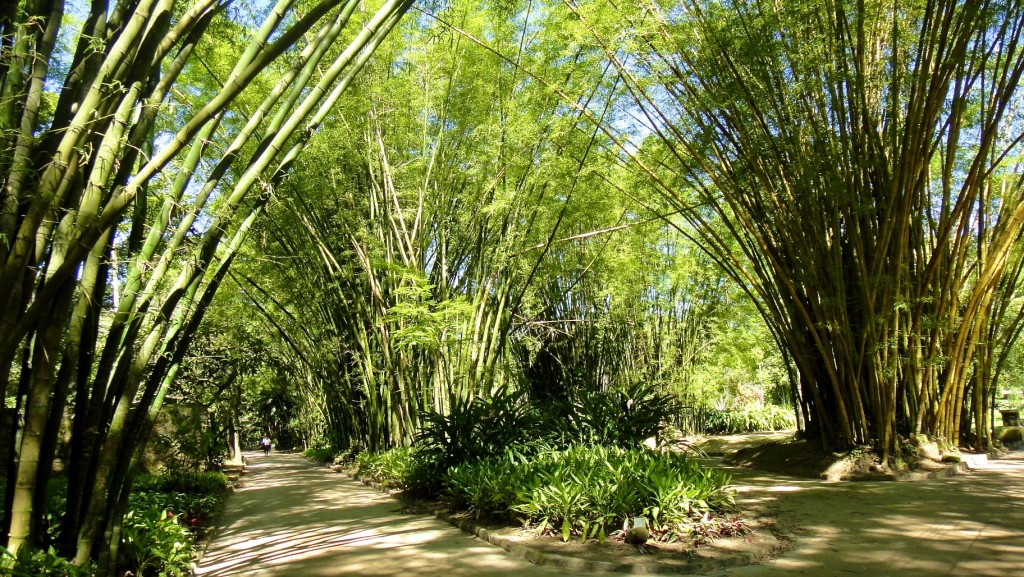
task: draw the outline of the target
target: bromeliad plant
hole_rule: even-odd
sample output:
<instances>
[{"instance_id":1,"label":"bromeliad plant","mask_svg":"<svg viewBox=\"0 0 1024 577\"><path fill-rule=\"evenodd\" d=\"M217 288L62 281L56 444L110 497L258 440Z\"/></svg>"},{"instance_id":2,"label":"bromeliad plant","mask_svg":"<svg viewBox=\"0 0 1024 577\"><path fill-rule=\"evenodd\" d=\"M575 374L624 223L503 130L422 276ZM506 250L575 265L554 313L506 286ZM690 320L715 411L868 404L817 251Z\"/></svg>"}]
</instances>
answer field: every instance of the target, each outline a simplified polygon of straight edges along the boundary
<instances>
[{"instance_id":1,"label":"bromeliad plant","mask_svg":"<svg viewBox=\"0 0 1024 577\"><path fill-rule=\"evenodd\" d=\"M462 463L498 455L514 447L524 448L536 444L542 435L541 420L536 409L528 403L523 392L500 388L487 397L475 397L471 399L451 397L447 413L429 411L422 414L423 426L415 436L415 463L409 483L416 490L426 493L436 493L441 490L440 481L447 470Z\"/></svg>"},{"instance_id":2,"label":"bromeliad plant","mask_svg":"<svg viewBox=\"0 0 1024 577\"><path fill-rule=\"evenodd\" d=\"M524 393L502 388L487 397L475 397L468 400L453 396L449 403L449 409L445 414L429 411L423 414L424 425L416 435L415 446L435 460L448 466L474 459L500 454L508 447L536 441L540 431L540 421L536 411L526 400Z\"/></svg>"},{"instance_id":3,"label":"bromeliad plant","mask_svg":"<svg viewBox=\"0 0 1024 577\"><path fill-rule=\"evenodd\" d=\"M146 509L132 509L125 514L121 532L122 540L120 552L133 574L142 576L157 575L164 577L181 577L191 574L191 565L193 549L193 537L180 520L180 516L168 511L161 507L151 507Z\"/></svg>"}]
</instances>

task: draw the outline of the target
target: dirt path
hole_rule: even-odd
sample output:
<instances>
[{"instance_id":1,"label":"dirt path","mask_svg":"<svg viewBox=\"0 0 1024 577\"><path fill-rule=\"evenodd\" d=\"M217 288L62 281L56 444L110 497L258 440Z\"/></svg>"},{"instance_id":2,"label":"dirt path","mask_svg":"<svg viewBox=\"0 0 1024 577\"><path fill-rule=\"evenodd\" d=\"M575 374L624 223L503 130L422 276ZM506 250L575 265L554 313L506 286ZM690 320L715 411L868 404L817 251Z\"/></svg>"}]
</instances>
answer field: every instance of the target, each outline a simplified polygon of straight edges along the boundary
<instances>
[{"instance_id":1,"label":"dirt path","mask_svg":"<svg viewBox=\"0 0 1024 577\"><path fill-rule=\"evenodd\" d=\"M781 530L793 538L792 548L765 564L712 572L715 577L770 577L786 575L901 576L1024 576L1024 453L1005 459L991 462L988 468L953 478L911 483L900 482L829 483L733 469L739 506L775 517ZM461 532L429 516L403 514L399 503L343 476L329 473L295 455L254 456L243 486L230 500L221 528L196 574L220 577L239 575L266 576L378 576L391 575L500 576L567 575L565 569L538 567Z\"/></svg>"},{"instance_id":2,"label":"dirt path","mask_svg":"<svg viewBox=\"0 0 1024 577\"><path fill-rule=\"evenodd\" d=\"M376 577L389 576L502 577L532 575L560 575L557 570L534 566L431 516L401 513L401 503L348 478L312 464L299 455L274 454L269 457L251 454L243 486L230 498L219 529L196 574L211 577L248 576L283 576L306 577L347 576Z\"/></svg>"}]
</instances>

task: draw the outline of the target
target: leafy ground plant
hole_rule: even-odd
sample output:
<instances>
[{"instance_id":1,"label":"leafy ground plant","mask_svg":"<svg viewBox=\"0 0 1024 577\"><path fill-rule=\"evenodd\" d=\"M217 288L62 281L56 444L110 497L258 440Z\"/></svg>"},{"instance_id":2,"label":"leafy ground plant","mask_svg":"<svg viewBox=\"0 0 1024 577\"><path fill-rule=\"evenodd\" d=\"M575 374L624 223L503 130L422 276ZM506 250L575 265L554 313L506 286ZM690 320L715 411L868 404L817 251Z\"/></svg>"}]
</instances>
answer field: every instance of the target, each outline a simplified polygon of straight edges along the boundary
<instances>
[{"instance_id":1,"label":"leafy ground plant","mask_svg":"<svg viewBox=\"0 0 1024 577\"><path fill-rule=\"evenodd\" d=\"M29 547L23 547L19 549L16 558L5 548L0 547L0 574L12 577L35 577L39 576L56 577L92 577L95 573L95 567L91 563L85 566L76 566L69 560L58 555L52 547L45 550L33 549ZM7 566L13 559L13 567Z\"/></svg>"},{"instance_id":2,"label":"leafy ground plant","mask_svg":"<svg viewBox=\"0 0 1024 577\"><path fill-rule=\"evenodd\" d=\"M219 504L229 491L228 477L220 472L193 472L141 476L136 480L122 527L122 542L120 551L124 559L124 569L138 576L156 575L173 577L190 574L195 544L204 537L214 521Z\"/></svg>"},{"instance_id":3,"label":"leafy ground plant","mask_svg":"<svg viewBox=\"0 0 1024 577\"><path fill-rule=\"evenodd\" d=\"M153 507L146 509L132 509L125 515L122 527L122 544L120 550L133 574L141 576L180 577L191 574L191 566L194 538L187 528L180 522L180 516L159 507Z\"/></svg>"},{"instance_id":4,"label":"leafy ground plant","mask_svg":"<svg viewBox=\"0 0 1024 577\"><path fill-rule=\"evenodd\" d=\"M331 463L339 452L335 447L325 440L320 439L311 446L303 451L302 455L318 463L324 464Z\"/></svg>"},{"instance_id":5,"label":"leafy ground plant","mask_svg":"<svg viewBox=\"0 0 1024 577\"><path fill-rule=\"evenodd\" d=\"M158 508L171 512L184 524L195 539L203 539L213 523L219 505L228 492L229 482L225 474L218 472L194 472L186 474L148 475L140 476L129 499L129 510L142 510Z\"/></svg>"},{"instance_id":6,"label":"leafy ground plant","mask_svg":"<svg viewBox=\"0 0 1024 577\"><path fill-rule=\"evenodd\" d=\"M603 539L627 519L643 516L657 529L656 536L666 540L690 536L693 526L732 507L732 495L727 489L730 476L715 469L704 467L683 455L640 448L629 449L584 445L560 451L547 451L532 457L510 454L475 461L450 469L445 478L446 495L457 505L465 507L479 516L521 516L544 532L554 532L566 540L572 537Z\"/></svg>"}]
</instances>

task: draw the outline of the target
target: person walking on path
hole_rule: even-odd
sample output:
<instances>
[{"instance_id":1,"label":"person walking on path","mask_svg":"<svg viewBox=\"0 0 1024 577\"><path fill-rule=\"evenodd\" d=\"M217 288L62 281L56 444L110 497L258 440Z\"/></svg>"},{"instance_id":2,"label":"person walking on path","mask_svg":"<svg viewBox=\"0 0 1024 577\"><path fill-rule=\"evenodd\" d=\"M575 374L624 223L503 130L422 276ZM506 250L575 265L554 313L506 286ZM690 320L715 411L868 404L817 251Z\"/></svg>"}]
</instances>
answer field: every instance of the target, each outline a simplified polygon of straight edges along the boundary
<instances>
[{"instance_id":1,"label":"person walking on path","mask_svg":"<svg viewBox=\"0 0 1024 577\"><path fill-rule=\"evenodd\" d=\"M266 434L261 440L260 444L264 454L264 456L269 456L271 449L271 439Z\"/></svg>"}]
</instances>

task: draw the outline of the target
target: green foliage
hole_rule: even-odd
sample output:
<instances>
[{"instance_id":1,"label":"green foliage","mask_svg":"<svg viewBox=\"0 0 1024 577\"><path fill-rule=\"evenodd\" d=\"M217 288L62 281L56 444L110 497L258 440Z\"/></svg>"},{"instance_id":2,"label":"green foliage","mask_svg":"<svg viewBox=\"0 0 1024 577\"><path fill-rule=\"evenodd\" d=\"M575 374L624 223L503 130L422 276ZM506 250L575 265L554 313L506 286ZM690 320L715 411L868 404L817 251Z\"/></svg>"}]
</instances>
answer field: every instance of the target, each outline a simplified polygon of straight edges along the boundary
<instances>
[{"instance_id":1,"label":"green foliage","mask_svg":"<svg viewBox=\"0 0 1024 577\"><path fill-rule=\"evenodd\" d=\"M194 472L177 472L158 475L138 475L133 484L133 491L138 492L182 492L209 495L223 495L229 487L229 480L226 474L219 472Z\"/></svg>"},{"instance_id":2,"label":"green foliage","mask_svg":"<svg viewBox=\"0 0 1024 577\"><path fill-rule=\"evenodd\" d=\"M189 574L195 540L202 539L213 523L220 503L226 495L229 487L227 475L219 472L193 472L156 475L141 475L135 481L122 527L122 552L128 568L137 575L177 576Z\"/></svg>"},{"instance_id":3,"label":"green foliage","mask_svg":"<svg viewBox=\"0 0 1024 577\"><path fill-rule=\"evenodd\" d=\"M738 410L727 410L707 409L704 416L705 432L711 434L730 434L750 432L787 430L796 428L795 416L791 408L771 405L758 408L750 408Z\"/></svg>"},{"instance_id":4,"label":"green foliage","mask_svg":"<svg viewBox=\"0 0 1024 577\"><path fill-rule=\"evenodd\" d=\"M146 511L154 509L159 509L173 514L180 519L181 524L185 525L192 534L197 537L202 537L214 521L221 498L215 494L199 494L179 492L147 492L145 493L132 493L129 498L129 511Z\"/></svg>"},{"instance_id":5,"label":"green foliage","mask_svg":"<svg viewBox=\"0 0 1024 577\"><path fill-rule=\"evenodd\" d=\"M416 437L415 446L422 455L421 460L432 465L439 474L456 465L478 459L502 455L510 451L530 453L550 443L560 446L587 444L635 447L648 438L657 436L672 415L673 405L670 396L659 393L656 386L645 383L635 383L626 387L604 391L580 390L573 401L538 407L526 402L525 393L500 389L489 397L479 397L471 400L453 399L447 415L429 411L423 417L424 425Z\"/></svg>"},{"instance_id":6,"label":"green foliage","mask_svg":"<svg viewBox=\"0 0 1024 577\"><path fill-rule=\"evenodd\" d=\"M377 482L385 489L406 489L420 486L421 482L417 468L421 466L421 460L413 450L407 447L397 447L384 452L374 453L367 452L361 453L354 458L357 468L356 474L362 478Z\"/></svg>"},{"instance_id":7,"label":"green foliage","mask_svg":"<svg viewBox=\"0 0 1024 577\"><path fill-rule=\"evenodd\" d=\"M602 538L626 519L643 515L668 538L685 534L706 515L732 505L732 495L725 490L729 476L676 453L651 451L643 448L624 449L589 445L571 447L567 450L543 452L532 458L510 451L500 456L474 461L451 468L445 476L445 493L456 506L466 507L478 516L505 516L518 513L541 529L559 532L565 540L574 535L586 538Z\"/></svg>"},{"instance_id":8,"label":"green foliage","mask_svg":"<svg viewBox=\"0 0 1024 577\"><path fill-rule=\"evenodd\" d=\"M637 382L622 388L618 388L607 391L585 390L578 391L573 401L554 405L546 414L545 426L554 434L554 441L571 444L595 444L625 447L634 447L649 438L658 436L674 412L674 404L670 396L660 393L657 386L651 383Z\"/></svg>"},{"instance_id":9,"label":"green foliage","mask_svg":"<svg viewBox=\"0 0 1024 577\"><path fill-rule=\"evenodd\" d=\"M331 463L338 453L337 449L323 441L319 441L303 451L302 455L311 460L318 463L323 464Z\"/></svg>"},{"instance_id":10,"label":"green foliage","mask_svg":"<svg viewBox=\"0 0 1024 577\"><path fill-rule=\"evenodd\" d=\"M180 577L191 574L191 569L193 538L188 529L179 522L180 515L176 515L161 507L155 506L142 509L131 509L124 516L121 535L122 541L120 551L124 558L129 569L137 576Z\"/></svg>"},{"instance_id":11,"label":"green foliage","mask_svg":"<svg viewBox=\"0 0 1024 577\"><path fill-rule=\"evenodd\" d=\"M529 459L521 453L509 448L501 455L454 466L448 469L444 474L444 494L454 508L472 511L477 517L503 514L508 511L510 503L517 503L521 498L520 493L528 484L532 474L525 465Z\"/></svg>"},{"instance_id":12,"label":"green foliage","mask_svg":"<svg viewBox=\"0 0 1024 577\"><path fill-rule=\"evenodd\" d=\"M57 555L52 546L45 551L24 547L19 549L15 558L6 548L0 547L0 567L5 575L12 577L92 577L95 573L95 567L91 563L82 567L76 566L69 560ZM7 560L14 558L14 566L10 568L5 567Z\"/></svg>"},{"instance_id":13,"label":"green foliage","mask_svg":"<svg viewBox=\"0 0 1024 577\"><path fill-rule=\"evenodd\" d=\"M654 452L642 448L624 449L589 445L572 447L563 451L543 451L533 455L511 447L499 455L455 465L443 473L443 493L454 508L468 510L478 517L515 515L536 524L540 529L560 532L566 540L571 536L602 539L627 518L646 515L665 539L691 533L694 525L708 522L710 512L731 505L731 495L724 490L729 476L677 454ZM414 477L417 471L417 452L402 448L376 454L364 453L356 457L359 475L389 488L403 489L415 485Z\"/></svg>"},{"instance_id":14,"label":"green foliage","mask_svg":"<svg viewBox=\"0 0 1024 577\"><path fill-rule=\"evenodd\" d=\"M540 435L540 420L534 408L526 402L524 393L501 388L488 397L476 397L471 399L453 398L447 414L429 411L422 415L424 425L415 437L415 446L422 452L425 460L435 463L440 472L453 465L473 459L500 454L508 447L535 442Z\"/></svg>"}]
</instances>

